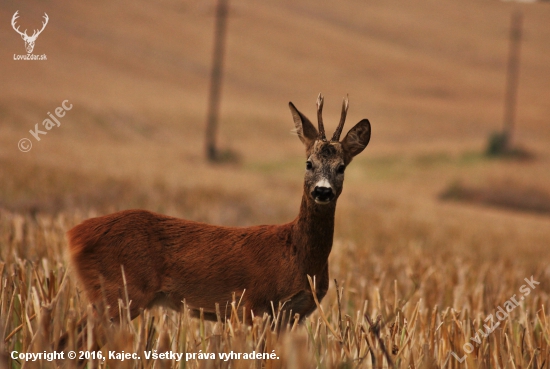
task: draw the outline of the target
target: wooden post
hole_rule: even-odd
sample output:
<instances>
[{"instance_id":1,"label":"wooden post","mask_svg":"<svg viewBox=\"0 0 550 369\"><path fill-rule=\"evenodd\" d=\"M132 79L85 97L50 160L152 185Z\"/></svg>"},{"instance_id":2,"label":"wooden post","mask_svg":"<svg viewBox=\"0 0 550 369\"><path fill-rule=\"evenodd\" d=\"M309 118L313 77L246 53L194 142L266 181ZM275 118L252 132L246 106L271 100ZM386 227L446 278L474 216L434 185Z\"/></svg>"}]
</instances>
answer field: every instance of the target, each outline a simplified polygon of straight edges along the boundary
<instances>
[{"instance_id":1,"label":"wooden post","mask_svg":"<svg viewBox=\"0 0 550 369\"><path fill-rule=\"evenodd\" d=\"M505 146L508 150L511 145L515 122L517 99L517 95L519 75L520 51L522 31L522 13L519 11L512 13L510 30L509 49L506 84L506 90L504 114L504 120L503 135L506 142Z\"/></svg>"},{"instance_id":2,"label":"wooden post","mask_svg":"<svg viewBox=\"0 0 550 369\"><path fill-rule=\"evenodd\" d=\"M216 137L219 113L220 97L223 67L223 63L225 40L228 7L227 0L218 0L217 4L216 13L213 60L210 83L208 107L206 133L206 151L207 159L211 161L216 161L218 157L218 152L216 144Z\"/></svg>"}]
</instances>

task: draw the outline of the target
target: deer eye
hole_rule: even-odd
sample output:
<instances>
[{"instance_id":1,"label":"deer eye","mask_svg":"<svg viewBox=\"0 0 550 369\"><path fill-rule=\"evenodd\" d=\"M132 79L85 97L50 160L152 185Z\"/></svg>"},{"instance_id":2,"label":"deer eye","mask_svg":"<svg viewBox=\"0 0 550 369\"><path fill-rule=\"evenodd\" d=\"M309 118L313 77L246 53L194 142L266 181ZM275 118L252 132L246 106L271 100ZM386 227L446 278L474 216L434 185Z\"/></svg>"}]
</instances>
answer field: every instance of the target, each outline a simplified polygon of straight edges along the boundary
<instances>
[{"instance_id":1,"label":"deer eye","mask_svg":"<svg viewBox=\"0 0 550 369\"><path fill-rule=\"evenodd\" d=\"M337 169L337 171L339 174L343 174L345 171L345 167L344 165L340 165Z\"/></svg>"},{"instance_id":2,"label":"deer eye","mask_svg":"<svg viewBox=\"0 0 550 369\"><path fill-rule=\"evenodd\" d=\"M310 162L312 161L306 161L306 168L307 170L311 170L313 167L312 163Z\"/></svg>"}]
</instances>

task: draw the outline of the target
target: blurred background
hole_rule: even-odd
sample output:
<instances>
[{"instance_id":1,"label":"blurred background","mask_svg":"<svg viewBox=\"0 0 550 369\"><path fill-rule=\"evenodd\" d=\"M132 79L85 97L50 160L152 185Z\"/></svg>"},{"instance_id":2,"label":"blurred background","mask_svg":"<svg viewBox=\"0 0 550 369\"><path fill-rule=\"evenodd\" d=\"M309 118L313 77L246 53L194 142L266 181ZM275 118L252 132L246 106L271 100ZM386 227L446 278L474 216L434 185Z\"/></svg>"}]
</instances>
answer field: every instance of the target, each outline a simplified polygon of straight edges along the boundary
<instances>
[{"instance_id":1,"label":"blurred background","mask_svg":"<svg viewBox=\"0 0 550 369\"><path fill-rule=\"evenodd\" d=\"M500 258L505 255L530 264L547 248L550 238L550 8L548 1L525 4L492 0L355 1L268 1L229 0L217 144L228 160L212 164L205 157L205 138L216 12L216 1L135 0L80 2L2 0L0 4L0 202L4 214L79 214L77 220L134 206L215 224L240 225L290 222L297 214L302 191L305 156L302 144L291 132L293 125L287 102L291 101L315 122L315 102L319 91L325 95L324 118L328 133L336 127L343 95L349 94L350 105L345 132L361 119L368 118L373 126L371 145L350 164L337 212L336 239L354 243L374 253L421 252L472 258ZM503 129L511 17L516 11L523 14L513 145L522 155L486 156L490 136ZM20 29L39 29L45 12L50 21L37 39L33 54L47 54L47 61L14 60L14 55L26 54L23 41L9 23L17 10ZM37 140L29 133L65 100L73 105L57 126ZM18 141L28 137L33 145L29 152L20 152Z\"/></svg>"}]
</instances>

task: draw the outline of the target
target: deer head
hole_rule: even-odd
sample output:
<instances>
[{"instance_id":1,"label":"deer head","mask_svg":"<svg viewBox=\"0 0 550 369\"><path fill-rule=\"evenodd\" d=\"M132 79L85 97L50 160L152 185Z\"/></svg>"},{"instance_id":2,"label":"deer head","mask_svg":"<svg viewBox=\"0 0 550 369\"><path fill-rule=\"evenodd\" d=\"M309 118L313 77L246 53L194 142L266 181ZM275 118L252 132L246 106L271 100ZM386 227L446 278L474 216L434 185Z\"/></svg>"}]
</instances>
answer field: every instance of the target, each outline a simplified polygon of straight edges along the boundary
<instances>
[{"instance_id":1,"label":"deer head","mask_svg":"<svg viewBox=\"0 0 550 369\"><path fill-rule=\"evenodd\" d=\"M30 36L27 35L26 30L23 32L19 31L19 26L16 27L16 20L19 16L18 15L18 11L16 11L12 18L11 24L14 30L19 34L20 34L25 43L25 46L27 53L31 54L34 48L36 39L44 29L47 24L49 19L47 14L45 13L44 17L45 21L42 23L43 25L41 30L34 30L33 34Z\"/></svg>"},{"instance_id":2,"label":"deer head","mask_svg":"<svg viewBox=\"0 0 550 369\"><path fill-rule=\"evenodd\" d=\"M331 140L327 141L322 117L323 97L320 93L317 100L318 131L314 126L290 101L289 105L298 136L305 146L307 159L304 186L305 193L318 205L325 205L336 201L342 191L344 178L344 173L347 166L351 161L353 157L362 152L369 142L371 134L370 122L366 119L360 120L348 133L341 142L340 137L346 118L349 102L347 96L343 101L340 121Z\"/></svg>"}]
</instances>

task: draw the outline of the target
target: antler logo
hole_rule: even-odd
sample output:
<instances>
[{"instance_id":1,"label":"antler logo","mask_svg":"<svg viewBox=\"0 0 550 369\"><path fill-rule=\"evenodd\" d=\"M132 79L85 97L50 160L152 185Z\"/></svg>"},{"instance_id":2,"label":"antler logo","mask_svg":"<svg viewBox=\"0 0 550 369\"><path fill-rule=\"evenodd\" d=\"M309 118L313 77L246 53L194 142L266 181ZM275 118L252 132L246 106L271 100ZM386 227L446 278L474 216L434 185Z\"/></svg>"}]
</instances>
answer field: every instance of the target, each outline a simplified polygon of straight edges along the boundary
<instances>
[{"instance_id":1,"label":"antler logo","mask_svg":"<svg viewBox=\"0 0 550 369\"><path fill-rule=\"evenodd\" d=\"M30 36L27 35L26 28L24 32L19 31L19 26L16 27L16 20L19 16L18 15L18 11L16 11L12 18L11 24L14 30L19 34L20 34L25 43L25 47L28 54L32 53L35 45L35 42L37 38L47 25L49 19L47 14L45 13L44 17L45 21L43 23L42 29L38 31L39 30L34 30L33 34Z\"/></svg>"}]
</instances>

